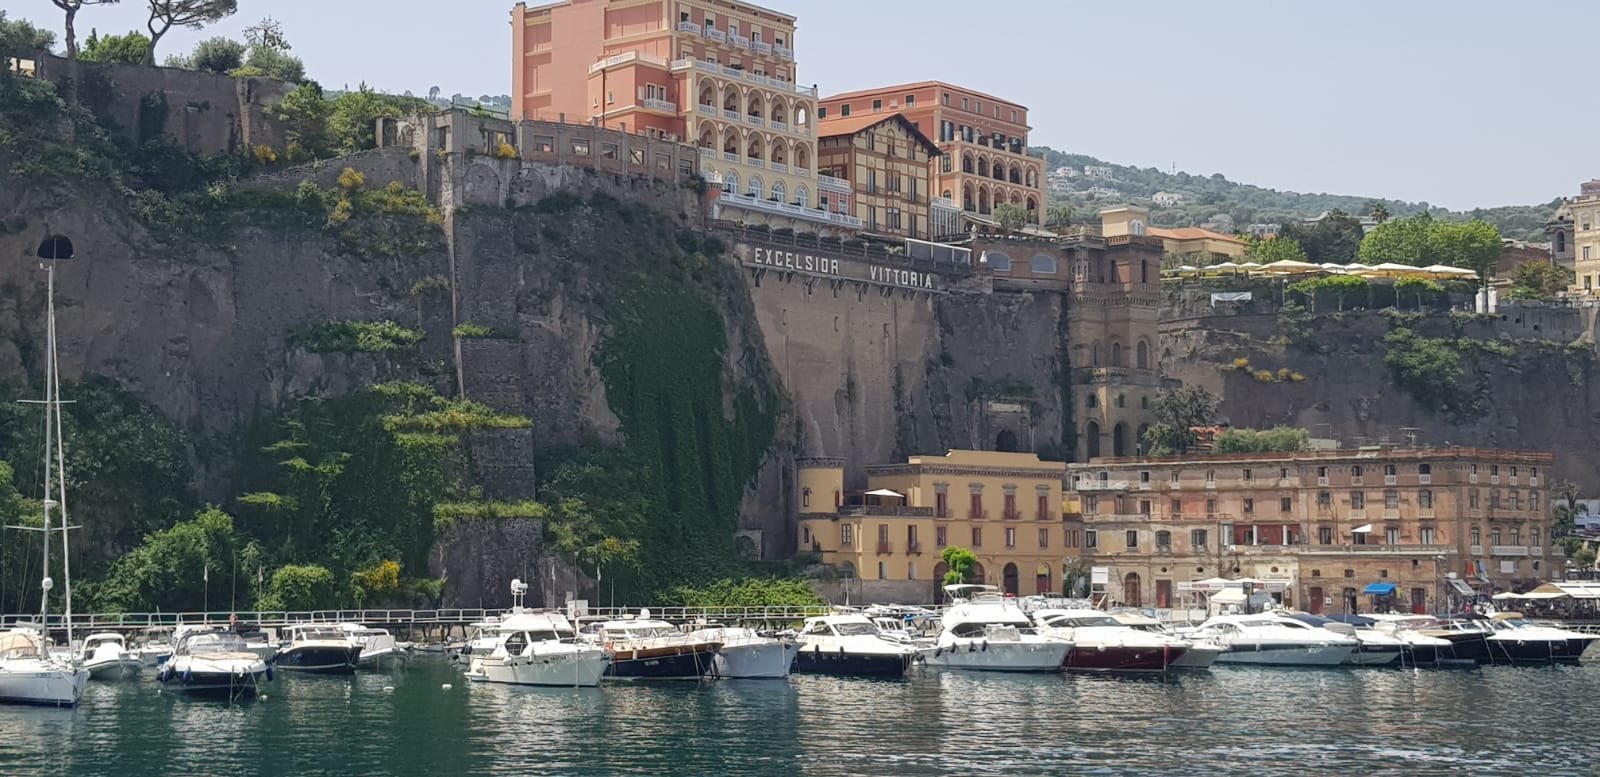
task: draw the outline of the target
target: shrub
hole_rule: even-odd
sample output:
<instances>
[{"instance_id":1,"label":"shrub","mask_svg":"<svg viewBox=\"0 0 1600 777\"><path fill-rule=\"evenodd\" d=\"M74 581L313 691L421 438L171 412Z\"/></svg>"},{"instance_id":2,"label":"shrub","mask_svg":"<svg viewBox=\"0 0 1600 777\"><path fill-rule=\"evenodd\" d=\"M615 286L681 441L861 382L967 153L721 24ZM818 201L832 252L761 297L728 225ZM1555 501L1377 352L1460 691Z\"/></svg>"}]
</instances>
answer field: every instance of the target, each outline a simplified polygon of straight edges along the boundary
<instances>
[{"instance_id":1,"label":"shrub","mask_svg":"<svg viewBox=\"0 0 1600 777\"><path fill-rule=\"evenodd\" d=\"M339 186L347 191L351 191L362 188L365 182L364 175L350 167L346 167L339 175L337 181Z\"/></svg>"},{"instance_id":2,"label":"shrub","mask_svg":"<svg viewBox=\"0 0 1600 777\"><path fill-rule=\"evenodd\" d=\"M1275 377L1272 371L1263 369L1255 372L1253 376L1256 381L1264 383L1269 383L1274 382Z\"/></svg>"},{"instance_id":3,"label":"shrub","mask_svg":"<svg viewBox=\"0 0 1600 777\"><path fill-rule=\"evenodd\" d=\"M1238 357L1233 360L1232 365L1234 369L1244 371L1249 371L1251 367L1249 359L1245 357Z\"/></svg>"},{"instance_id":4,"label":"shrub","mask_svg":"<svg viewBox=\"0 0 1600 777\"><path fill-rule=\"evenodd\" d=\"M392 321L330 321L293 331L288 338L289 344L316 353L380 353L397 351L414 346L425 338L422 332L406 328Z\"/></svg>"},{"instance_id":5,"label":"shrub","mask_svg":"<svg viewBox=\"0 0 1600 777\"><path fill-rule=\"evenodd\" d=\"M266 165L272 164L278 161L279 156L275 150L269 145L259 144L252 147L252 153L254 157L259 164Z\"/></svg>"},{"instance_id":6,"label":"shrub","mask_svg":"<svg viewBox=\"0 0 1600 777\"><path fill-rule=\"evenodd\" d=\"M226 74L244 65L246 50L245 44L223 37L214 37L197 43L186 64L190 69L218 74Z\"/></svg>"},{"instance_id":7,"label":"shrub","mask_svg":"<svg viewBox=\"0 0 1600 777\"><path fill-rule=\"evenodd\" d=\"M496 156L502 159L515 159L519 158L519 154L516 148L507 142L501 140L498 145L495 152Z\"/></svg>"}]
</instances>

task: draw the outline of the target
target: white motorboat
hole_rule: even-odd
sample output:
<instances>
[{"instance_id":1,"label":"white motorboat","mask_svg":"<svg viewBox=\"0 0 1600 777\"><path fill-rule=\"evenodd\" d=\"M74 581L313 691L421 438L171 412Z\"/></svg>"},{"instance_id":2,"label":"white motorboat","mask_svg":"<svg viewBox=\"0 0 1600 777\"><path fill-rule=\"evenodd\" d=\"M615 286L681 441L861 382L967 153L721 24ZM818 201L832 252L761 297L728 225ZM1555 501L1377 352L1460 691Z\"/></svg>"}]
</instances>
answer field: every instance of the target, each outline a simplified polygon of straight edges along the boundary
<instances>
[{"instance_id":1,"label":"white motorboat","mask_svg":"<svg viewBox=\"0 0 1600 777\"><path fill-rule=\"evenodd\" d=\"M608 620L585 628L580 636L604 647L613 657L606 676L623 679L700 679L714 668L714 659L722 643L704 637L684 634L668 622L650 619L648 610L641 610L639 615Z\"/></svg>"},{"instance_id":2,"label":"white motorboat","mask_svg":"<svg viewBox=\"0 0 1600 777\"><path fill-rule=\"evenodd\" d=\"M691 631L688 636L722 644L714 658L713 670L717 677L735 679L773 679L789 677L799 645L795 640L764 636L750 628L709 627Z\"/></svg>"},{"instance_id":3,"label":"white motorboat","mask_svg":"<svg viewBox=\"0 0 1600 777\"><path fill-rule=\"evenodd\" d=\"M1344 659L1343 664L1361 666L1388 666L1396 663L1405 651L1405 643L1392 634L1368 629L1358 629L1355 625L1305 613L1296 613L1280 616L1280 623L1292 628L1304 627L1313 629L1318 628L1355 639L1358 643L1358 648Z\"/></svg>"},{"instance_id":4,"label":"white motorboat","mask_svg":"<svg viewBox=\"0 0 1600 777\"><path fill-rule=\"evenodd\" d=\"M169 627L153 627L144 630L132 649L144 667L153 668L157 667L171 656L173 649L173 629Z\"/></svg>"},{"instance_id":5,"label":"white motorboat","mask_svg":"<svg viewBox=\"0 0 1600 777\"><path fill-rule=\"evenodd\" d=\"M914 645L885 636L870 618L858 613L840 613L806 619L797 640L798 650L795 661L795 672L841 675L880 676L904 676L918 659L918 649Z\"/></svg>"},{"instance_id":6,"label":"white motorboat","mask_svg":"<svg viewBox=\"0 0 1600 777\"><path fill-rule=\"evenodd\" d=\"M519 608L495 623L494 646L486 650L478 647L468 657L467 678L473 681L538 686L581 687L597 686L611 664L611 656L604 648L579 640L573 627L562 613L555 611L526 611Z\"/></svg>"},{"instance_id":7,"label":"white motorboat","mask_svg":"<svg viewBox=\"0 0 1600 777\"><path fill-rule=\"evenodd\" d=\"M1453 643L1447 639L1427 634L1423 630L1437 628L1438 620L1428 615L1381 615L1362 616L1374 631L1391 635L1404 644L1400 663L1407 665L1476 664L1475 660L1469 657L1456 657Z\"/></svg>"},{"instance_id":8,"label":"white motorboat","mask_svg":"<svg viewBox=\"0 0 1600 777\"><path fill-rule=\"evenodd\" d=\"M51 657L42 631L31 628L15 628L0 633L0 702L7 703L70 707L76 705L81 697L89 675L87 670L70 662Z\"/></svg>"},{"instance_id":9,"label":"white motorboat","mask_svg":"<svg viewBox=\"0 0 1600 777\"><path fill-rule=\"evenodd\" d=\"M1170 668L1181 669L1209 668L1224 651L1227 647L1208 640L1191 636L1180 636L1173 632L1166 624L1137 612L1126 611L1112 614L1119 623L1143 631L1162 634L1182 639L1189 644L1189 650L1169 664Z\"/></svg>"},{"instance_id":10,"label":"white motorboat","mask_svg":"<svg viewBox=\"0 0 1600 777\"><path fill-rule=\"evenodd\" d=\"M79 662L89 673L92 679L109 680L136 678L142 670L143 664L138 654L128 648L124 637L121 633L106 632L89 635L84 641L78 655Z\"/></svg>"},{"instance_id":11,"label":"white motorboat","mask_svg":"<svg viewBox=\"0 0 1600 777\"><path fill-rule=\"evenodd\" d=\"M248 649L263 660L270 663L274 661L280 646L275 631L263 628L256 624L239 621L231 624L230 628L243 639Z\"/></svg>"},{"instance_id":12,"label":"white motorboat","mask_svg":"<svg viewBox=\"0 0 1600 777\"><path fill-rule=\"evenodd\" d=\"M1169 671L1191 648L1189 641L1164 633L1141 630L1125 625L1105 612L1091 609L1062 609L1048 608L1030 612L1040 635L1060 638L1073 644L1064 664L1069 671L1115 672Z\"/></svg>"},{"instance_id":13,"label":"white motorboat","mask_svg":"<svg viewBox=\"0 0 1600 777\"><path fill-rule=\"evenodd\" d=\"M353 642L361 649L357 659L357 669L381 669L383 665L396 663L405 657L405 651L386 629L368 627L352 623L342 623L337 626Z\"/></svg>"},{"instance_id":14,"label":"white motorboat","mask_svg":"<svg viewBox=\"0 0 1600 777\"><path fill-rule=\"evenodd\" d=\"M211 630L191 630L179 637L170 659L163 663L156 678L164 685L192 696L225 698L231 700L255 696L263 679L272 680L271 667L258 656L247 649L245 641L236 633L219 627Z\"/></svg>"},{"instance_id":15,"label":"white motorboat","mask_svg":"<svg viewBox=\"0 0 1600 777\"><path fill-rule=\"evenodd\" d=\"M1359 643L1353 638L1303 624L1304 628L1286 625L1273 614L1219 615L1204 621L1190 636L1211 640L1228 648L1217 659L1217 663L1289 666L1332 666L1340 664L1359 647Z\"/></svg>"},{"instance_id":16,"label":"white motorboat","mask_svg":"<svg viewBox=\"0 0 1600 777\"><path fill-rule=\"evenodd\" d=\"M286 641L277 653L272 663L281 670L325 674L348 674L355 670L362 649L349 636L335 625L323 623L294 624L286 628Z\"/></svg>"},{"instance_id":17,"label":"white motorboat","mask_svg":"<svg viewBox=\"0 0 1600 777\"><path fill-rule=\"evenodd\" d=\"M469 637L462 643L446 643L446 650L450 653L452 662L464 665L469 664L472 655L486 655L492 652L498 644L500 617L490 617L469 625Z\"/></svg>"},{"instance_id":18,"label":"white motorboat","mask_svg":"<svg viewBox=\"0 0 1600 777\"><path fill-rule=\"evenodd\" d=\"M994 586L962 584L944 587L954 602L940 616L941 629L933 647L920 649L919 653L926 666L949 669L1016 672L1061 672L1073 643L1065 639L1036 634L1032 623L1015 600L1006 597Z\"/></svg>"}]
</instances>

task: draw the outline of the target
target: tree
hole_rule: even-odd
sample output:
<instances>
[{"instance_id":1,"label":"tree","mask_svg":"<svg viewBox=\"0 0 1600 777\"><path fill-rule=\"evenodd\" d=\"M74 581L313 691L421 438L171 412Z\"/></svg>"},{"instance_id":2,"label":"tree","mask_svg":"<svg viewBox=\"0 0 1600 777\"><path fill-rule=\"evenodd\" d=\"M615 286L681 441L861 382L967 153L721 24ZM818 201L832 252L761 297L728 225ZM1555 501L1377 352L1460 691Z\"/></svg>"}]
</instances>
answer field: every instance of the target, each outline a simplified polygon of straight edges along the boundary
<instances>
[{"instance_id":1,"label":"tree","mask_svg":"<svg viewBox=\"0 0 1600 777\"><path fill-rule=\"evenodd\" d=\"M75 17L84 5L107 5L116 3L120 0L50 0L53 4L64 12L65 16L64 29L65 35L64 37L68 59L76 59L79 53L75 30Z\"/></svg>"},{"instance_id":2,"label":"tree","mask_svg":"<svg viewBox=\"0 0 1600 777\"><path fill-rule=\"evenodd\" d=\"M98 35L96 30L92 29L78 58L84 61L125 64L140 64L146 62L150 51L150 40L138 31L131 31L123 35L109 35L102 38Z\"/></svg>"},{"instance_id":3,"label":"tree","mask_svg":"<svg viewBox=\"0 0 1600 777\"><path fill-rule=\"evenodd\" d=\"M1320 263L1347 263L1354 261L1363 233L1360 222L1336 207L1314 224L1287 223L1281 228L1279 238L1295 239L1304 251L1309 261Z\"/></svg>"},{"instance_id":4,"label":"tree","mask_svg":"<svg viewBox=\"0 0 1600 777\"><path fill-rule=\"evenodd\" d=\"M198 43L185 64L189 69L225 75L243 66L246 47L239 42L223 37L214 37Z\"/></svg>"},{"instance_id":5,"label":"tree","mask_svg":"<svg viewBox=\"0 0 1600 777\"><path fill-rule=\"evenodd\" d=\"M1369 290L1369 282L1363 277L1352 275L1330 275L1298 282L1289 286L1288 291L1307 295L1314 301L1317 293L1324 290L1333 292L1336 296L1338 308L1342 312L1344 298L1350 293Z\"/></svg>"},{"instance_id":6,"label":"tree","mask_svg":"<svg viewBox=\"0 0 1600 777\"><path fill-rule=\"evenodd\" d=\"M1593 568L1596 561L1596 552L1591 548L1584 546L1573 552L1570 558L1570 565L1575 568L1585 570Z\"/></svg>"},{"instance_id":7,"label":"tree","mask_svg":"<svg viewBox=\"0 0 1600 777\"><path fill-rule=\"evenodd\" d=\"M1382 224L1388 221L1390 214L1386 206L1381 202L1374 202L1369 209L1368 214L1377 224Z\"/></svg>"},{"instance_id":8,"label":"tree","mask_svg":"<svg viewBox=\"0 0 1600 777\"><path fill-rule=\"evenodd\" d=\"M663 604L690 607L718 608L776 606L807 607L822 607L826 604L804 580L773 578L752 578L738 579L724 578L706 585L695 586L681 585L667 590L662 598Z\"/></svg>"},{"instance_id":9,"label":"tree","mask_svg":"<svg viewBox=\"0 0 1600 777\"><path fill-rule=\"evenodd\" d=\"M1443 286L1436 282L1425 278L1404 278L1397 281L1393 286L1397 296L1397 308L1398 306L1398 296L1402 294L1414 294L1417 302L1417 309L1421 310L1423 306L1423 294L1428 293L1441 293L1445 291Z\"/></svg>"},{"instance_id":10,"label":"tree","mask_svg":"<svg viewBox=\"0 0 1600 777\"><path fill-rule=\"evenodd\" d=\"M1249 260L1263 264L1286 260L1295 261L1307 261L1307 255L1296 239L1280 237L1265 238L1255 237L1250 238L1245 256Z\"/></svg>"},{"instance_id":11,"label":"tree","mask_svg":"<svg viewBox=\"0 0 1600 777\"><path fill-rule=\"evenodd\" d=\"M1431 250L1429 236L1434 224L1433 217L1425 212L1414 217L1389 220L1377 226L1361 240L1357 256L1360 262L1367 264L1378 264L1388 262L1417 266L1426 266L1437 263Z\"/></svg>"},{"instance_id":12,"label":"tree","mask_svg":"<svg viewBox=\"0 0 1600 777\"><path fill-rule=\"evenodd\" d=\"M36 26L23 19L8 20L4 10L0 8L0 57L15 55L31 55L37 52L50 50L55 42L55 36L53 32ZM5 68L0 68L0 73L9 72Z\"/></svg>"},{"instance_id":13,"label":"tree","mask_svg":"<svg viewBox=\"0 0 1600 777\"><path fill-rule=\"evenodd\" d=\"M1172 389L1164 389L1157 393L1154 408L1154 414L1160 422L1173 430L1171 440L1175 453L1185 453L1194 443L1192 428L1209 424L1215 415L1219 404L1219 398L1202 387L1191 386Z\"/></svg>"},{"instance_id":14,"label":"tree","mask_svg":"<svg viewBox=\"0 0 1600 777\"><path fill-rule=\"evenodd\" d=\"M1019 232L1029 221L1029 214L1022 206L1010 203L1004 203L994 207L993 216L998 226L1007 232Z\"/></svg>"},{"instance_id":15,"label":"tree","mask_svg":"<svg viewBox=\"0 0 1600 777\"><path fill-rule=\"evenodd\" d=\"M279 22L269 16L254 25L245 28L244 33L247 42L252 49L268 49L278 51L288 51L291 47Z\"/></svg>"},{"instance_id":16,"label":"tree","mask_svg":"<svg viewBox=\"0 0 1600 777\"><path fill-rule=\"evenodd\" d=\"M1046 213L1047 225L1059 231L1070 226L1074 210L1072 204L1065 202L1058 202L1049 206Z\"/></svg>"},{"instance_id":17,"label":"tree","mask_svg":"<svg viewBox=\"0 0 1600 777\"><path fill-rule=\"evenodd\" d=\"M435 85L435 86L430 87L427 99L431 102L437 100L440 92L441 91L439 86Z\"/></svg>"},{"instance_id":18,"label":"tree","mask_svg":"<svg viewBox=\"0 0 1600 777\"><path fill-rule=\"evenodd\" d=\"M1501 254L1501 236L1498 229L1482 220L1475 219L1466 223L1448 222L1435 222L1427 234L1429 254L1439 262L1477 271L1481 285L1487 286Z\"/></svg>"},{"instance_id":19,"label":"tree","mask_svg":"<svg viewBox=\"0 0 1600 777\"><path fill-rule=\"evenodd\" d=\"M1309 449L1310 443L1309 433L1306 429L1280 426L1267 430L1246 429L1242 428L1225 430L1217 435L1214 441L1214 452L1219 454L1239 453L1297 452Z\"/></svg>"},{"instance_id":20,"label":"tree","mask_svg":"<svg viewBox=\"0 0 1600 777\"><path fill-rule=\"evenodd\" d=\"M295 83L305 81L303 61L279 49L259 47L251 47L244 65L231 73L237 77L267 77Z\"/></svg>"},{"instance_id":21,"label":"tree","mask_svg":"<svg viewBox=\"0 0 1600 777\"><path fill-rule=\"evenodd\" d=\"M964 583L969 581L973 569L977 563L977 557L971 550L957 546L947 546L941 553L941 559L948 567L942 582L945 586Z\"/></svg>"},{"instance_id":22,"label":"tree","mask_svg":"<svg viewBox=\"0 0 1600 777\"><path fill-rule=\"evenodd\" d=\"M149 65L155 64L155 50L161 38L173 27L198 29L232 15L237 9L237 0L147 0L149 13L147 28L150 32L149 47L143 63Z\"/></svg>"},{"instance_id":23,"label":"tree","mask_svg":"<svg viewBox=\"0 0 1600 777\"><path fill-rule=\"evenodd\" d=\"M266 595L258 603L258 608L264 610L302 611L328 609L337 605L337 594L333 573L322 565L286 565L279 568L271 576Z\"/></svg>"},{"instance_id":24,"label":"tree","mask_svg":"<svg viewBox=\"0 0 1600 777\"><path fill-rule=\"evenodd\" d=\"M1141 439L1142 445L1146 455L1153 456L1165 456L1174 455L1184 443L1184 436L1176 427L1163 423L1157 423L1148 428Z\"/></svg>"},{"instance_id":25,"label":"tree","mask_svg":"<svg viewBox=\"0 0 1600 777\"><path fill-rule=\"evenodd\" d=\"M245 545L235 531L233 517L214 507L207 507L189 521L180 522L167 529L146 536L143 543L116 561L102 584L94 589L93 597L97 606L119 611L141 611L197 609L206 608L207 579L214 574L233 573L236 555L241 555Z\"/></svg>"},{"instance_id":26,"label":"tree","mask_svg":"<svg viewBox=\"0 0 1600 777\"><path fill-rule=\"evenodd\" d=\"M272 110L276 118L284 124L287 143L286 154L290 161L297 161L301 158L318 156L327 151L329 144L327 121L332 106L324 97L321 87L314 82L309 81L302 84L283 98Z\"/></svg>"}]
</instances>

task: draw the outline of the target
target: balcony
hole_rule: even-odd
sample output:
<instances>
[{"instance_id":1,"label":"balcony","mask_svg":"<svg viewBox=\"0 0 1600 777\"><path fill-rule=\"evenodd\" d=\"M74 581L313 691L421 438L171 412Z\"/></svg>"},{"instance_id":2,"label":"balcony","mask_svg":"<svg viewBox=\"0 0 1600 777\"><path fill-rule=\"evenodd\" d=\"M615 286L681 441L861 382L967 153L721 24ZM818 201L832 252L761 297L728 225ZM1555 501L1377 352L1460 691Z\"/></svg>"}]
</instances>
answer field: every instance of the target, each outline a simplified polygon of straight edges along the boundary
<instances>
[{"instance_id":1,"label":"balcony","mask_svg":"<svg viewBox=\"0 0 1600 777\"><path fill-rule=\"evenodd\" d=\"M1481 545L1474 544L1474 545L1469 546L1469 555L1475 556L1479 556L1483 555L1484 547Z\"/></svg>"},{"instance_id":2,"label":"balcony","mask_svg":"<svg viewBox=\"0 0 1600 777\"><path fill-rule=\"evenodd\" d=\"M763 117L755 115L747 115L746 118L747 123L758 127L766 125Z\"/></svg>"},{"instance_id":3,"label":"balcony","mask_svg":"<svg viewBox=\"0 0 1600 777\"><path fill-rule=\"evenodd\" d=\"M792 49L788 47L780 45L774 45L773 49L773 53L780 58L787 60L793 61L794 57L794 53Z\"/></svg>"},{"instance_id":4,"label":"balcony","mask_svg":"<svg viewBox=\"0 0 1600 777\"><path fill-rule=\"evenodd\" d=\"M745 71L741 68L723 64L718 66L718 69L721 74L734 78L740 78Z\"/></svg>"},{"instance_id":5,"label":"balcony","mask_svg":"<svg viewBox=\"0 0 1600 777\"><path fill-rule=\"evenodd\" d=\"M686 32L697 35L701 35L702 29L699 24L689 21L680 21L677 26L677 31Z\"/></svg>"},{"instance_id":6,"label":"balcony","mask_svg":"<svg viewBox=\"0 0 1600 777\"><path fill-rule=\"evenodd\" d=\"M700 147L699 152L700 156L713 159L716 157L717 153L714 149L706 147Z\"/></svg>"},{"instance_id":7,"label":"balcony","mask_svg":"<svg viewBox=\"0 0 1600 777\"><path fill-rule=\"evenodd\" d=\"M785 122L774 119L769 121L769 126L774 130L784 132L788 132L788 126Z\"/></svg>"},{"instance_id":8,"label":"balcony","mask_svg":"<svg viewBox=\"0 0 1600 777\"><path fill-rule=\"evenodd\" d=\"M933 517L933 508L898 505L850 505L841 507L836 511L840 517Z\"/></svg>"},{"instance_id":9,"label":"balcony","mask_svg":"<svg viewBox=\"0 0 1600 777\"><path fill-rule=\"evenodd\" d=\"M861 219L841 213L835 213L794 203L778 202L741 195L724 190L719 200L726 206L746 209L795 217L822 223L828 223L858 229L863 225ZM796 169L794 174L804 174L803 170ZM931 508L921 508L929 510L931 516Z\"/></svg>"},{"instance_id":10,"label":"balcony","mask_svg":"<svg viewBox=\"0 0 1600 777\"><path fill-rule=\"evenodd\" d=\"M1003 520L1012 521L1021 520L1021 513L1016 510L1003 511Z\"/></svg>"},{"instance_id":11,"label":"balcony","mask_svg":"<svg viewBox=\"0 0 1600 777\"><path fill-rule=\"evenodd\" d=\"M703 29L702 34L704 37L717 42L726 42L727 36L725 32L714 27L707 27Z\"/></svg>"},{"instance_id":12,"label":"balcony","mask_svg":"<svg viewBox=\"0 0 1600 777\"><path fill-rule=\"evenodd\" d=\"M810 171L804 168L797 167L792 170L792 174L801 177L810 177Z\"/></svg>"},{"instance_id":13,"label":"balcony","mask_svg":"<svg viewBox=\"0 0 1600 777\"><path fill-rule=\"evenodd\" d=\"M906 550L907 554L920 554L922 551L920 542L915 540L908 541Z\"/></svg>"},{"instance_id":14,"label":"balcony","mask_svg":"<svg viewBox=\"0 0 1600 777\"><path fill-rule=\"evenodd\" d=\"M588 68L588 72L592 74L633 62L640 62L663 68L669 68L667 60L652 55L635 52L627 52L615 55L594 63Z\"/></svg>"},{"instance_id":15,"label":"balcony","mask_svg":"<svg viewBox=\"0 0 1600 777\"><path fill-rule=\"evenodd\" d=\"M740 121L741 116L737 110L730 110L725 108L722 112L723 118L730 121L736 122Z\"/></svg>"},{"instance_id":16,"label":"balcony","mask_svg":"<svg viewBox=\"0 0 1600 777\"><path fill-rule=\"evenodd\" d=\"M786 164L777 162L771 162L768 167L775 172L782 173L788 173L788 167Z\"/></svg>"},{"instance_id":17,"label":"balcony","mask_svg":"<svg viewBox=\"0 0 1600 777\"><path fill-rule=\"evenodd\" d=\"M751 71L744 71L742 78L748 82L764 86L770 86L770 81L767 76Z\"/></svg>"},{"instance_id":18,"label":"balcony","mask_svg":"<svg viewBox=\"0 0 1600 777\"><path fill-rule=\"evenodd\" d=\"M758 40L754 40L750 43L754 50L760 53L767 54L773 53L773 44Z\"/></svg>"},{"instance_id":19,"label":"balcony","mask_svg":"<svg viewBox=\"0 0 1600 777\"><path fill-rule=\"evenodd\" d=\"M1535 546L1530 548L1530 554L1534 557L1544 557L1544 547Z\"/></svg>"},{"instance_id":20,"label":"balcony","mask_svg":"<svg viewBox=\"0 0 1600 777\"><path fill-rule=\"evenodd\" d=\"M1300 553L1306 555L1341 555L1348 554L1357 555L1448 556L1455 552L1454 546L1447 545L1397 544L1368 544L1366 545L1312 546L1300 546Z\"/></svg>"},{"instance_id":21,"label":"balcony","mask_svg":"<svg viewBox=\"0 0 1600 777\"><path fill-rule=\"evenodd\" d=\"M934 209L959 210L952 198L934 196L929 198L930 204Z\"/></svg>"},{"instance_id":22,"label":"balcony","mask_svg":"<svg viewBox=\"0 0 1600 777\"><path fill-rule=\"evenodd\" d=\"M1392 486L1397 484L1397 475L1384 475L1384 485Z\"/></svg>"},{"instance_id":23,"label":"balcony","mask_svg":"<svg viewBox=\"0 0 1600 777\"><path fill-rule=\"evenodd\" d=\"M719 114L719 110L715 105L699 104L696 109L701 113L714 117Z\"/></svg>"},{"instance_id":24,"label":"balcony","mask_svg":"<svg viewBox=\"0 0 1600 777\"><path fill-rule=\"evenodd\" d=\"M643 105L648 109L676 114L678 110L677 104L673 101L656 98L644 98Z\"/></svg>"},{"instance_id":25,"label":"balcony","mask_svg":"<svg viewBox=\"0 0 1600 777\"><path fill-rule=\"evenodd\" d=\"M889 555L893 554L893 544L886 541L879 541L876 546L876 553L879 555Z\"/></svg>"},{"instance_id":26,"label":"balcony","mask_svg":"<svg viewBox=\"0 0 1600 777\"><path fill-rule=\"evenodd\" d=\"M836 177L823 174L818 174L817 181L819 189L847 194L851 192L851 188L848 181Z\"/></svg>"},{"instance_id":27,"label":"balcony","mask_svg":"<svg viewBox=\"0 0 1600 777\"><path fill-rule=\"evenodd\" d=\"M1092 479L1079 480L1075 489L1081 492L1086 491L1094 492L1109 491L1123 491L1128 490L1129 485L1128 481L1123 480L1109 481L1100 481Z\"/></svg>"},{"instance_id":28,"label":"balcony","mask_svg":"<svg viewBox=\"0 0 1600 777\"><path fill-rule=\"evenodd\" d=\"M748 49L751 47L751 41L749 37L734 34L728 36L727 41L737 48Z\"/></svg>"},{"instance_id":29,"label":"balcony","mask_svg":"<svg viewBox=\"0 0 1600 777\"><path fill-rule=\"evenodd\" d=\"M1517 545L1493 545L1491 548L1491 555L1496 556L1525 557L1529 555L1529 549L1523 546Z\"/></svg>"},{"instance_id":30,"label":"balcony","mask_svg":"<svg viewBox=\"0 0 1600 777\"><path fill-rule=\"evenodd\" d=\"M747 166L757 168L763 168L765 165L764 161L760 159L751 157L747 157L744 162Z\"/></svg>"},{"instance_id":31,"label":"balcony","mask_svg":"<svg viewBox=\"0 0 1600 777\"><path fill-rule=\"evenodd\" d=\"M1431 474L1419 474L1418 479L1420 485L1431 485Z\"/></svg>"},{"instance_id":32,"label":"balcony","mask_svg":"<svg viewBox=\"0 0 1600 777\"><path fill-rule=\"evenodd\" d=\"M988 515L986 511L978 510L968 510L968 520L984 520L988 518Z\"/></svg>"},{"instance_id":33,"label":"balcony","mask_svg":"<svg viewBox=\"0 0 1600 777\"><path fill-rule=\"evenodd\" d=\"M732 162L737 163L739 160L739 155L735 152L725 152L723 154L723 160L727 162Z\"/></svg>"}]
</instances>

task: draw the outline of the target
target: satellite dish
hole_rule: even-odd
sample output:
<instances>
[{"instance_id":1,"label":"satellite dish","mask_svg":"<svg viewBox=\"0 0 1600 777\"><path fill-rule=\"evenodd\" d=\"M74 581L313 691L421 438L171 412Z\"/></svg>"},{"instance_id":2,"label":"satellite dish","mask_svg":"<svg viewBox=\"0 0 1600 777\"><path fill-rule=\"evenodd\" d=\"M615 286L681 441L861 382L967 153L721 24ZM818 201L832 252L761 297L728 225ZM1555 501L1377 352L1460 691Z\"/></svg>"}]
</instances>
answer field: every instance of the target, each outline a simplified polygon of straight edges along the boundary
<instances>
[{"instance_id":1,"label":"satellite dish","mask_svg":"<svg viewBox=\"0 0 1600 777\"><path fill-rule=\"evenodd\" d=\"M47 576L42 579L41 586L42 589L47 592L53 589L53 578Z\"/></svg>"},{"instance_id":2,"label":"satellite dish","mask_svg":"<svg viewBox=\"0 0 1600 777\"><path fill-rule=\"evenodd\" d=\"M525 594L528 589L528 585L519 579L513 579L510 585L512 594L515 595Z\"/></svg>"},{"instance_id":3,"label":"satellite dish","mask_svg":"<svg viewBox=\"0 0 1600 777\"><path fill-rule=\"evenodd\" d=\"M41 242L36 251L36 256L41 259L56 261L74 259L74 249L72 241L68 237L61 235L47 235Z\"/></svg>"}]
</instances>

